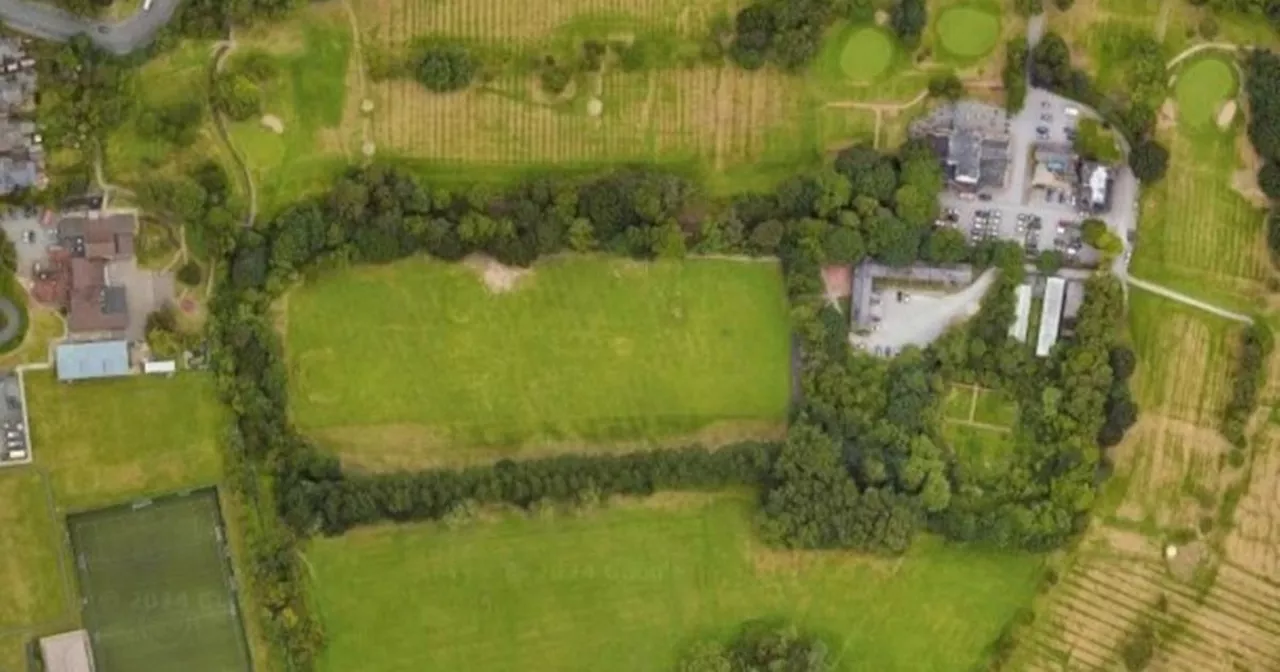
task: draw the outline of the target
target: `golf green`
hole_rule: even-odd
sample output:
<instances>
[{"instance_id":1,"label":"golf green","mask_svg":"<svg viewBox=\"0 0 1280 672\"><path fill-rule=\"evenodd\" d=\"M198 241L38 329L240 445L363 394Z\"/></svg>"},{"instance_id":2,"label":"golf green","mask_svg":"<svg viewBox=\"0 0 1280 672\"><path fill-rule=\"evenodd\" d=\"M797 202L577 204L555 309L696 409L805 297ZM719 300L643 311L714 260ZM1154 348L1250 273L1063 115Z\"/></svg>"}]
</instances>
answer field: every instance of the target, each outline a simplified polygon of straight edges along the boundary
<instances>
[{"instance_id":1,"label":"golf green","mask_svg":"<svg viewBox=\"0 0 1280 672\"><path fill-rule=\"evenodd\" d=\"M867 27L856 30L849 35L841 53L840 62L841 68L845 75L856 81L864 82L873 80L884 73L892 63L895 47L894 38L883 30L875 27Z\"/></svg>"},{"instance_id":2,"label":"golf green","mask_svg":"<svg viewBox=\"0 0 1280 672\"><path fill-rule=\"evenodd\" d=\"M1205 57L1196 59L1183 67L1181 74L1177 78L1175 89L1178 117L1188 128L1200 128L1213 124L1223 102L1235 95L1238 84L1236 72L1232 64L1219 57Z\"/></svg>"},{"instance_id":3,"label":"golf green","mask_svg":"<svg viewBox=\"0 0 1280 672\"><path fill-rule=\"evenodd\" d=\"M953 56L964 59L978 58L991 52L998 40L1000 32L1000 23L999 16L992 12L972 6L955 6L945 10L938 18L936 30L943 50Z\"/></svg>"}]
</instances>

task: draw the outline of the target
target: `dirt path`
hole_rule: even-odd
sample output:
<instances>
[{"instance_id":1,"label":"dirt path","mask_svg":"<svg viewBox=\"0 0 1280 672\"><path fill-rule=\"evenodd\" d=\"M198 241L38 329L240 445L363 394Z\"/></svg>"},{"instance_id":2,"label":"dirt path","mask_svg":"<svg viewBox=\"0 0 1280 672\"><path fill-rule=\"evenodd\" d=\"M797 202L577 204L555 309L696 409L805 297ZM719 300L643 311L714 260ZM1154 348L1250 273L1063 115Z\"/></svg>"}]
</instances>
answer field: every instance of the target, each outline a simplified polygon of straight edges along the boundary
<instances>
[{"instance_id":1,"label":"dirt path","mask_svg":"<svg viewBox=\"0 0 1280 672\"><path fill-rule=\"evenodd\" d=\"M834 101L826 103L825 107L837 109L851 109L868 110L872 112L874 116L873 147L880 149L880 140L884 113L891 113L895 114L919 104L928 97L928 90L921 92L909 101L898 103L872 103L860 101Z\"/></svg>"},{"instance_id":2,"label":"dirt path","mask_svg":"<svg viewBox=\"0 0 1280 672\"><path fill-rule=\"evenodd\" d=\"M1203 51L1212 50L1220 50L1229 52L1233 54L1239 52L1240 46L1233 43L1221 42L1210 42L1190 46L1169 60L1166 64L1166 69L1171 69L1177 66L1180 62L1197 54Z\"/></svg>"},{"instance_id":3,"label":"dirt path","mask_svg":"<svg viewBox=\"0 0 1280 672\"><path fill-rule=\"evenodd\" d=\"M215 122L215 127L220 140L228 148L242 175L249 198L249 210L244 227L251 228L254 224L257 213L257 196L256 187L244 156L233 142L228 129L226 118L212 103L212 98L209 98L209 106ZM222 69L227 58L236 47L234 36L230 35L228 40L218 42L214 47L214 59L210 74L210 91L212 91L212 81Z\"/></svg>"},{"instance_id":4,"label":"dirt path","mask_svg":"<svg viewBox=\"0 0 1280 672\"><path fill-rule=\"evenodd\" d=\"M1125 277L1125 282L1133 286L1164 297L1214 314L1224 318L1252 325L1253 319L1246 315L1234 312L1194 298L1171 289L1130 276Z\"/></svg>"},{"instance_id":5,"label":"dirt path","mask_svg":"<svg viewBox=\"0 0 1280 672\"><path fill-rule=\"evenodd\" d=\"M369 100L367 86L368 77L363 56L362 36L357 15L349 0L342 0L342 6L346 12L352 33L354 58L356 59L358 79L358 88L360 96L360 104L363 109L364 101ZM361 117L361 134L362 148L371 141L371 117L362 110Z\"/></svg>"}]
</instances>

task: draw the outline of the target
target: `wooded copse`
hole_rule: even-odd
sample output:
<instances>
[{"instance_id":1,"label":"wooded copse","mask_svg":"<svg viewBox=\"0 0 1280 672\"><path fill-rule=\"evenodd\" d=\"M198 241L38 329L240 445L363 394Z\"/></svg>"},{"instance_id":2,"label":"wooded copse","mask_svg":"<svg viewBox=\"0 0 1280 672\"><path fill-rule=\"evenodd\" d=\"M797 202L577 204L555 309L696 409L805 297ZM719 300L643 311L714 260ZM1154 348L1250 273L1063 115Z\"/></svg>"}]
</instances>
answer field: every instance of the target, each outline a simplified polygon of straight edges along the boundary
<instances>
[{"instance_id":1,"label":"wooded copse","mask_svg":"<svg viewBox=\"0 0 1280 672\"><path fill-rule=\"evenodd\" d=\"M1269 327L1261 322L1252 324L1243 331L1241 336L1240 357L1232 388L1232 395L1225 408L1223 419L1223 433L1235 446L1242 447L1246 445L1247 439L1245 432L1250 418L1257 407L1260 393L1266 382L1267 359L1274 347L1274 336Z\"/></svg>"}]
</instances>

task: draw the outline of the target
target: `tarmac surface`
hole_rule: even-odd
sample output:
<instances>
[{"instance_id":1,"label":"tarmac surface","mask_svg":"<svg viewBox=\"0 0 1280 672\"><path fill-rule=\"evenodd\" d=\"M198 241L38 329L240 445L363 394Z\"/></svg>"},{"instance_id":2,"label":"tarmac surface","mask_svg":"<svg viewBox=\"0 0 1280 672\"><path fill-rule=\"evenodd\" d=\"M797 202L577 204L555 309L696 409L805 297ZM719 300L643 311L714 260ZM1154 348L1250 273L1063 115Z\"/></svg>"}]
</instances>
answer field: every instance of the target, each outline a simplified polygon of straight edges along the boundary
<instances>
[{"instance_id":1,"label":"tarmac surface","mask_svg":"<svg viewBox=\"0 0 1280 672\"><path fill-rule=\"evenodd\" d=\"M149 44L163 27L172 19L181 0L152 0L151 6L146 10L140 9L133 15L116 23L109 23L91 18L78 16L49 5L21 0L0 0L0 20L10 28L37 38L62 42L80 34L85 34L100 47L118 55L128 54Z\"/></svg>"}]
</instances>

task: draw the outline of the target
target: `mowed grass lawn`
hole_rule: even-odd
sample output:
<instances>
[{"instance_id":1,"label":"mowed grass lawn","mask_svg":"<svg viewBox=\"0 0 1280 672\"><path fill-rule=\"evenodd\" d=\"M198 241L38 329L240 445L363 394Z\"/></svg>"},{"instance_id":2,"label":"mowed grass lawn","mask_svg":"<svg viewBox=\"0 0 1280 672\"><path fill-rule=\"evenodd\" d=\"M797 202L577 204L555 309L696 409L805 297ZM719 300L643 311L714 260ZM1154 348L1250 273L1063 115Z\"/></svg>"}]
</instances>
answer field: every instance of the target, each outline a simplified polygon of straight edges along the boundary
<instances>
[{"instance_id":1,"label":"mowed grass lawn","mask_svg":"<svg viewBox=\"0 0 1280 672\"><path fill-rule=\"evenodd\" d=\"M680 651L696 640L728 636L741 621L764 617L787 617L829 639L841 671L951 672L974 669L1015 611L1033 598L1042 563L1037 556L978 552L922 538L904 559L882 560L844 553L778 553L756 547L750 520L755 506L748 496L617 505L590 514L547 520L511 517L449 531L438 525L381 526L314 541L307 554L316 581L315 593L330 641L319 666L320 672L438 670L558 672L649 672L673 669Z\"/></svg>"},{"instance_id":2,"label":"mowed grass lawn","mask_svg":"<svg viewBox=\"0 0 1280 672\"><path fill-rule=\"evenodd\" d=\"M225 430L225 412L216 398L211 374L186 372L172 378L140 376L111 380L58 384L50 372L35 372L25 376L35 462L47 472L60 509L81 510L196 486L216 484L222 476L218 443Z\"/></svg>"},{"instance_id":3,"label":"mowed grass lawn","mask_svg":"<svg viewBox=\"0 0 1280 672\"><path fill-rule=\"evenodd\" d=\"M509 292L492 293L472 267L417 258L387 266L359 268L331 274L298 289L287 300L286 337L293 415L300 428L342 442L373 436L400 453L417 445L425 454L452 446L523 446L556 441L627 441L679 436L725 421L782 423L789 396L789 329L781 276L776 264L717 260L648 263L569 256L538 265Z\"/></svg>"},{"instance_id":4,"label":"mowed grass lawn","mask_svg":"<svg viewBox=\"0 0 1280 672\"><path fill-rule=\"evenodd\" d=\"M47 499L46 490L38 472L29 468L17 467L0 471L0 550L0 624L0 632L19 626L48 622L58 617L67 605L66 585L60 572L60 539ZM7 672L11 668L0 664L0 670ZM0 663L7 658L0 652Z\"/></svg>"}]
</instances>

